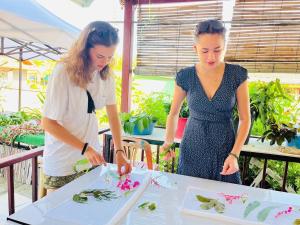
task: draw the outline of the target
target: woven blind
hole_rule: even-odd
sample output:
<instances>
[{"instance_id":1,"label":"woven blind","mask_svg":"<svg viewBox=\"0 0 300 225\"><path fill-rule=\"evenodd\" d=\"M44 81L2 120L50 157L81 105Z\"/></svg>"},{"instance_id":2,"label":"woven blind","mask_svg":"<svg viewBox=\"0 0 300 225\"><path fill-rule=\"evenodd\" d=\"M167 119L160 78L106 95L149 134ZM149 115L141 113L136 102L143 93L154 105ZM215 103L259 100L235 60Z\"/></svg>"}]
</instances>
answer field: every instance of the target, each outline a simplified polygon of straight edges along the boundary
<instances>
[{"instance_id":1,"label":"woven blind","mask_svg":"<svg viewBox=\"0 0 300 225\"><path fill-rule=\"evenodd\" d=\"M199 21L211 18L222 19L222 1L200 1L202 2L186 5L178 4L171 6L169 5L159 4L159 7L154 5L143 5L137 9L138 16L137 33L137 66L134 70L135 73L141 75L169 75L173 76L182 68L192 65L197 61L197 57L192 47L193 45L193 34L195 26Z\"/></svg>"},{"instance_id":2,"label":"woven blind","mask_svg":"<svg viewBox=\"0 0 300 225\"><path fill-rule=\"evenodd\" d=\"M234 11L225 60L229 62L234 62L243 65L251 72L282 72L287 73L291 72L295 73L300 72L300 11L300 0L236 0Z\"/></svg>"}]
</instances>

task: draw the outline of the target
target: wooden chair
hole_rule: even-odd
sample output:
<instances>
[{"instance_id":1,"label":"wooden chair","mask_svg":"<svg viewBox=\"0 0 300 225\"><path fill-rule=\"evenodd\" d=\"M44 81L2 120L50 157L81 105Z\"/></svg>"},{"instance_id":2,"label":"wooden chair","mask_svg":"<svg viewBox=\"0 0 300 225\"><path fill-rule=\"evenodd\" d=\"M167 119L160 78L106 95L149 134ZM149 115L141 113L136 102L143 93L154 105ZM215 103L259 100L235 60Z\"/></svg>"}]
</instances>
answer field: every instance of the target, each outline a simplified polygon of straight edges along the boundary
<instances>
[{"instance_id":1,"label":"wooden chair","mask_svg":"<svg viewBox=\"0 0 300 225\"><path fill-rule=\"evenodd\" d=\"M141 139L135 138L122 137L122 145L125 152L127 156L130 161L132 166L139 167L143 167L147 165L148 170L153 170L152 153L150 144L146 141ZM138 159L138 154L140 151L141 157L139 161ZM144 163L144 155L146 155L146 164Z\"/></svg>"}]
</instances>

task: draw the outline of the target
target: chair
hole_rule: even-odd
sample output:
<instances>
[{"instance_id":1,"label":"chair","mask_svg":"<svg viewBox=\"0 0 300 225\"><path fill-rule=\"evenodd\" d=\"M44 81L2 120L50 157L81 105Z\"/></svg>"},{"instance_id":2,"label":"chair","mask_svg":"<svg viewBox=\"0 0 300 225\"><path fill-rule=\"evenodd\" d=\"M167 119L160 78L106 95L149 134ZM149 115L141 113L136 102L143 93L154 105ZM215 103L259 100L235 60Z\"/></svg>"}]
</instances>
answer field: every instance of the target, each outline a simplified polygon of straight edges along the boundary
<instances>
[{"instance_id":1,"label":"chair","mask_svg":"<svg viewBox=\"0 0 300 225\"><path fill-rule=\"evenodd\" d=\"M141 139L136 138L122 137L122 146L132 166L139 167L143 168L145 166L144 159L144 153L146 156L146 163L147 167L149 170L153 170L152 153L150 144L146 141ZM137 154L140 150L141 154L141 160L137 160Z\"/></svg>"}]
</instances>

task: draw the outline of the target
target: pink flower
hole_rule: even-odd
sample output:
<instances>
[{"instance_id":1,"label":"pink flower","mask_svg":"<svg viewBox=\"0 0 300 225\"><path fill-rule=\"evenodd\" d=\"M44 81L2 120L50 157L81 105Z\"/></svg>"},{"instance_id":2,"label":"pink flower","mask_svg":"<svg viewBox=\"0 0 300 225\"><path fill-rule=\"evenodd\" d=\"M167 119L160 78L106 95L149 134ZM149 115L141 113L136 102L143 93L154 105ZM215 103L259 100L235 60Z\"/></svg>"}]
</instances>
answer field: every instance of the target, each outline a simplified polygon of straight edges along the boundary
<instances>
[{"instance_id":1,"label":"pink flower","mask_svg":"<svg viewBox=\"0 0 300 225\"><path fill-rule=\"evenodd\" d=\"M141 184L137 181L135 181L133 185L133 188L135 188Z\"/></svg>"},{"instance_id":2,"label":"pink flower","mask_svg":"<svg viewBox=\"0 0 300 225\"><path fill-rule=\"evenodd\" d=\"M134 181L133 183L129 176L127 176L125 180L121 177L118 183L117 182L117 187L120 188L121 191L130 191L130 190L135 188L139 186L140 185L139 181Z\"/></svg>"},{"instance_id":3,"label":"pink flower","mask_svg":"<svg viewBox=\"0 0 300 225\"><path fill-rule=\"evenodd\" d=\"M232 204L234 200L241 200L244 204L244 202L247 197L248 196L244 194L242 195L228 195L223 193L219 193L220 195L224 197L226 201L230 204Z\"/></svg>"},{"instance_id":4,"label":"pink flower","mask_svg":"<svg viewBox=\"0 0 300 225\"><path fill-rule=\"evenodd\" d=\"M290 214L291 212L292 214L293 209L294 208L290 206L290 207L287 208L289 209L280 211L275 215L275 218L281 217L280 216L285 214L286 215Z\"/></svg>"}]
</instances>

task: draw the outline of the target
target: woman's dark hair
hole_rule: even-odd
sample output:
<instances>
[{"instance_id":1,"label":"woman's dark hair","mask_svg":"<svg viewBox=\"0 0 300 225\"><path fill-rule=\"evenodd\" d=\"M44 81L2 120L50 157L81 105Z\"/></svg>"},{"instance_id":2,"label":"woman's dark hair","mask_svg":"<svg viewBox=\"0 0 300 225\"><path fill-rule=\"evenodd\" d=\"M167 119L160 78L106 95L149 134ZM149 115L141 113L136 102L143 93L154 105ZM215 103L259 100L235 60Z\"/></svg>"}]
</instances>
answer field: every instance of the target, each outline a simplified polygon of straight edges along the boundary
<instances>
[{"instance_id":1,"label":"woman's dark hair","mask_svg":"<svg viewBox=\"0 0 300 225\"><path fill-rule=\"evenodd\" d=\"M204 34L219 34L223 36L225 38L226 29L221 21L214 19L209 19L211 20L207 20L199 22L196 26L194 36L195 34L195 38L198 38L199 35Z\"/></svg>"}]
</instances>

